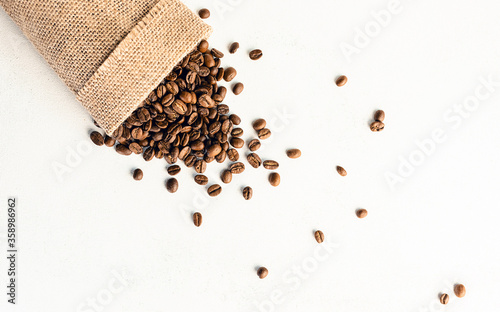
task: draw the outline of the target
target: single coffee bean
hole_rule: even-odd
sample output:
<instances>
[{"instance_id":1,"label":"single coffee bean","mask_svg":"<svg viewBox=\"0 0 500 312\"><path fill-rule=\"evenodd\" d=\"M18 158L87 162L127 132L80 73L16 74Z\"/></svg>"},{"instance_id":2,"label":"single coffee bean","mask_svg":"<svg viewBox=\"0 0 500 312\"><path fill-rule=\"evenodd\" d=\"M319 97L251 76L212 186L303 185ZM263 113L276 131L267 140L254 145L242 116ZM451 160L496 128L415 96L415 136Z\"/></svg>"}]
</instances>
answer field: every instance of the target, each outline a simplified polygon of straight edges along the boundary
<instances>
[{"instance_id":1,"label":"single coffee bean","mask_svg":"<svg viewBox=\"0 0 500 312\"><path fill-rule=\"evenodd\" d=\"M454 287L454 292L457 297L460 298L464 297L466 294L466 290L464 285L462 284L456 284Z\"/></svg>"},{"instance_id":2,"label":"single coffee bean","mask_svg":"<svg viewBox=\"0 0 500 312\"><path fill-rule=\"evenodd\" d=\"M217 196L221 193L222 189L220 185L216 184L210 186L207 191L209 196L213 197Z\"/></svg>"},{"instance_id":3,"label":"single coffee bean","mask_svg":"<svg viewBox=\"0 0 500 312\"><path fill-rule=\"evenodd\" d=\"M374 121L370 126L371 131L376 132L382 131L385 127L385 124L383 122L379 121Z\"/></svg>"},{"instance_id":4,"label":"single coffee bean","mask_svg":"<svg viewBox=\"0 0 500 312\"><path fill-rule=\"evenodd\" d=\"M261 159L257 154L253 153L252 153L247 156L247 160L250 164L252 167L256 168L260 167L261 163L262 163Z\"/></svg>"},{"instance_id":5,"label":"single coffee bean","mask_svg":"<svg viewBox=\"0 0 500 312\"><path fill-rule=\"evenodd\" d=\"M385 118L385 112L383 110L379 110L374 114L374 118L376 121L383 122Z\"/></svg>"},{"instance_id":6,"label":"single coffee bean","mask_svg":"<svg viewBox=\"0 0 500 312\"><path fill-rule=\"evenodd\" d=\"M227 156L230 160L230 161L234 162L239 160L239 154L237 150L235 149L229 149L227 152Z\"/></svg>"},{"instance_id":7,"label":"single coffee bean","mask_svg":"<svg viewBox=\"0 0 500 312\"><path fill-rule=\"evenodd\" d=\"M239 116L234 114L231 114L229 117L230 119L234 126L235 125L239 125L241 122L241 120Z\"/></svg>"},{"instance_id":8,"label":"single coffee bean","mask_svg":"<svg viewBox=\"0 0 500 312\"><path fill-rule=\"evenodd\" d=\"M245 166L244 164L240 162L236 162L236 163L231 164L230 169L231 173L236 174L240 174L245 171Z\"/></svg>"},{"instance_id":9,"label":"single coffee bean","mask_svg":"<svg viewBox=\"0 0 500 312\"><path fill-rule=\"evenodd\" d=\"M337 166L337 172L342 176L346 176L347 174L346 170L342 167L341 166Z\"/></svg>"},{"instance_id":10,"label":"single coffee bean","mask_svg":"<svg viewBox=\"0 0 500 312\"><path fill-rule=\"evenodd\" d=\"M122 144L120 144L116 146L115 149L119 154L127 156L132 154L132 151L126 146Z\"/></svg>"},{"instance_id":11,"label":"single coffee bean","mask_svg":"<svg viewBox=\"0 0 500 312\"><path fill-rule=\"evenodd\" d=\"M269 129L265 128L258 131L258 137L263 140L269 138L271 135L271 131Z\"/></svg>"},{"instance_id":12,"label":"single coffee bean","mask_svg":"<svg viewBox=\"0 0 500 312\"><path fill-rule=\"evenodd\" d=\"M257 271L257 275L258 275L260 279L265 279L263 278L267 277L268 273L268 269L264 267L260 267Z\"/></svg>"},{"instance_id":13,"label":"single coffee bean","mask_svg":"<svg viewBox=\"0 0 500 312\"><path fill-rule=\"evenodd\" d=\"M175 193L178 189L178 183L177 179L173 178L171 178L167 180L166 185L167 191L171 193Z\"/></svg>"},{"instance_id":14,"label":"single coffee bean","mask_svg":"<svg viewBox=\"0 0 500 312\"><path fill-rule=\"evenodd\" d=\"M264 129L266 126L266 121L263 119L258 119L254 121L252 125L254 129L254 130L258 131Z\"/></svg>"},{"instance_id":15,"label":"single coffee bean","mask_svg":"<svg viewBox=\"0 0 500 312\"><path fill-rule=\"evenodd\" d=\"M339 87L340 87L344 86L347 82L347 80L348 80L346 76L342 75L343 76L339 76L336 81L336 85Z\"/></svg>"},{"instance_id":16,"label":"single coffee bean","mask_svg":"<svg viewBox=\"0 0 500 312\"><path fill-rule=\"evenodd\" d=\"M269 181L272 186L277 187L280 183L280 175L278 173L274 172L269 175Z\"/></svg>"},{"instance_id":17,"label":"single coffee bean","mask_svg":"<svg viewBox=\"0 0 500 312\"><path fill-rule=\"evenodd\" d=\"M243 192L243 196L245 200L250 200L252 198L253 194L253 189L250 187L248 186L244 188L242 192Z\"/></svg>"},{"instance_id":18,"label":"single coffee bean","mask_svg":"<svg viewBox=\"0 0 500 312\"><path fill-rule=\"evenodd\" d=\"M198 51L202 53L208 52L207 51L209 47L209 43L205 40L202 40L198 46Z\"/></svg>"},{"instance_id":19,"label":"single coffee bean","mask_svg":"<svg viewBox=\"0 0 500 312\"><path fill-rule=\"evenodd\" d=\"M242 93L244 89L244 85L242 83L238 83L233 86L233 93L236 95L238 95Z\"/></svg>"},{"instance_id":20,"label":"single coffee bean","mask_svg":"<svg viewBox=\"0 0 500 312\"><path fill-rule=\"evenodd\" d=\"M322 231L318 230L317 230L314 235L315 235L315 238L318 243L320 243L324 242L324 235Z\"/></svg>"},{"instance_id":21,"label":"single coffee bean","mask_svg":"<svg viewBox=\"0 0 500 312\"><path fill-rule=\"evenodd\" d=\"M104 144L109 147L113 147L115 145L116 141L115 139L111 137L106 135L104 139Z\"/></svg>"},{"instance_id":22,"label":"single coffee bean","mask_svg":"<svg viewBox=\"0 0 500 312\"><path fill-rule=\"evenodd\" d=\"M95 145L100 146L104 145L104 138L99 132L95 131L93 131L90 135L90 137L92 141Z\"/></svg>"},{"instance_id":23,"label":"single coffee bean","mask_svg":"<svg viewBox=\"0 0 500 312\"><path fill-rule=\"evenodd\" d=\"M196 156L192 155L190 155L186 157L184 161L186 166L186 167L190 168L190 167L194 166L194 164L196 160Z\"/></svg>"},{"instance_id":24,"label":"single coffee bean","mask_svg":"<svg viewBox=\"0 0 500 312\"><path fill-rule=\"evenodd\" d=\"M217 144L213 144L215 145L211 145L207 150L207 155L210 157L214 157L218 155L222 150L222 149L221 145Z\"/></svg>"},{"instance_id":25,"label":"single coffee bean","mask_svg":"<svg viewBox=\"0 0 500 312\"><path fill-rule=\"evenodd\" d=\"M230 82L231 81L236 77L237 73L237 71L232 67L228 67L230 68L226 68L224 72L224 79L226 82Z\"/></svg>"},{"instance_id":26,"label":"single coffee bean","mask_svg":"<svg viewBox=\"0 0 500 312\"><path fill-rule=\"evenodd\" d=\"M201 213L197 212L193 214L193 222L196 227L200 227L202 223L202 217Z\"/></svg>"},{"instance_id":27,"label":"single coffee bean","mask_svg":"<svg viewBox=\"0 0 500 312\"><path fill-rule=\"evenodd\" d=\"M178 174L181 170L181 167L178 165L172 165L167 168L167 171L169 175L174 176Z\"/></svg>"},{"instance_id":28,"label":"single coffee bean","mask_svg":"<svg viewBox=\"0 0 500 312\"><path fill-rule=\"evenodd\" d=\"M129 144L128 148L135 154L141 154L143 151L143 149L138 143L134 142L130 144Z\"/></svg>"},{"instance_id":29,"label":"single coffee bean","mask_svg":"<svg viewBox=\"0 0 500 312\"><path fill-rule=\"evenodd\" d=\"M207 163L203 160L197 160L194 165L195 171L200 174L205 172L206 170Z\"/></svg>"},{"instance_id":30,"label":"single coffee bean","mask_svg":"<svg viewBox=\"0 0 500 312\"><path fill-rule=\"evenodd\" d=\"M232 174L230 170L224 170L221 175L221 178L222 182L227 184L231 182L232 180Z\"/></svg>"},{"instance_id":31,"label":"single coffee bean","mask_svg":"<svg viewBox=\"0 0 500 312\"><path fill-rule=\"evenodd\" d=\"M243 129L239 128L234 128L231 132L231 136L234 137L238 138L242 136L244 133Z\"/></svg>"},{"instance_id":32,"label":"single coffee bean","mask_svg":"<svg viewBox=\"0 0 500 312\"><path fill-rule=\"evenodd\" d=\"M260 147L260 145L261 145L259 140L255 139L254 139L249 142L248 143L248 149L249 149L253 152L257 151Z\"/></svg>"},{"instance_id":33,"label":"single coffee bean","mask_svg":"<svg viewBox=\"0 0 500 312\"><path fill-rule=\"evenodd\" d=\"M194 179L196 183L200 185L204 185L208 184L208 178L204 175L196 175Z\"/></svg>"},{"instance_id":34,"label":"single coffee bean","mask_svg":"<svg viewBox=\"0 0 500 312\"><path fill-rule=\"evenodd\" d=\"M200 18L205 19L209 18L210 16L210 11L208 9L204 8L200 10L199 13Z\"/></svg>"},{"instance_id":35,"label":"single coffee bean","mask_svg":"<svg viewBox=\"0 0 500 312\"><path fill-rule=\"evenodd\" d=\"M138 181L142 180L143 176L143 171L140 169L135 169L133 173L133 178Z\"/></svg>"},{"instance_id":36,"label":"single coffee bean","mask_svg":"<svg viewBox=\"0 0 500 312\"><path fill-rule=\"evenodd\" d=\"M155 149L152 147L148 147L143 153L143 159L146 161L150 161L154 158L155 154Z\"/></svg>"},{"instance_id":37,"label":"single coffee bean","mask_svg":"<svg viewBox=\"0 0 500 312\"><path fill-rule=\"evenodd\" d=\"M238 42L234 42L230 45L229 52L232 54L236 53L236 52L239 48L240 47Z\"/></svg>"},{"instance_id":38,"label":"single coffee bean","mask_svg":"<svg viewBox=\"0 0 500 312\"><path fill-rule=\"evenodd\" d=\"M279 168L279 163L277 161L271 160L267 160L263 162L264 169L275 170Z\"/></svg>"},{"instance_id":39,"label":"single coffee bean","mask_svg":"<svg viewBox=\"0 0 500 312\"><path fill-rule=\"evenodd\" d=\"M238 148L242 148L244 145L244 140L240 138L234 137L232 137L230 141L230 143L233 147Z\"/></svg>"},{"instance_id":40,"label":"single coffee bean","mask_svg":"<svg viewBox=\"0 0 500 312\"><path fill-rule=\"evenodd\" d=\"M449 295L444 293L440 295L440 303L444 305L446 305L449 301Z\"/></svg>"},{"instance_id":41,"label":"single coffee bean","mask_svg":"<svg viewBox=\"0 0 500 312\"><path fill-rule=\"evenodd\" d=\"M366 209L358 209L356 212L357 217L360 218L364 218L366 217L368 213Z\"/></svg>"},{"instance_id":42,"label":"single coffee bean","mask_svg":"<svg viewBox=\"0 0 500 312\"><path fill-rule=\"evenodd\" d=\"M301 151L298 149L293 148L295 149L290 149L286 151L287 156L290 158L295 159L300 157L301 155Z\"/></svg>"},{"instance_id":43,"label":"single coffee bean","mask_svg":"<svg viewBox=\"0 0 500 312\"><path fill-rule=\"evenodd\" d=\"M219 59L224 57L224 54L220 51L214 48L211 51L212 55L216 56L215 57L219 58ZM219 67L220 65L221 64L217 65L216 63L216 67Z\"/></svg>"},{"instance_id":44,"label":"single coffee bean","mask_svg":"<svg viewBox=\"0 0 500 312\"><path fill-rule=\"evenodd\" d=\"M220 152L215 158L215 160L219 163L223 163L226 159L227 155L225 151L224 150Z\"/></svg>"},{"instance_id":45,"label":"single coffee bean","mask_svg":"<svg viewBox=\"0 0 500 312\"><path fill-rule=\"evenodd\" d=\"M254 49L256 50L252 50L249 54L250 59L253 60L258 60L263 56L263 52L259 49Z\"/></svg>"}]
</instances>

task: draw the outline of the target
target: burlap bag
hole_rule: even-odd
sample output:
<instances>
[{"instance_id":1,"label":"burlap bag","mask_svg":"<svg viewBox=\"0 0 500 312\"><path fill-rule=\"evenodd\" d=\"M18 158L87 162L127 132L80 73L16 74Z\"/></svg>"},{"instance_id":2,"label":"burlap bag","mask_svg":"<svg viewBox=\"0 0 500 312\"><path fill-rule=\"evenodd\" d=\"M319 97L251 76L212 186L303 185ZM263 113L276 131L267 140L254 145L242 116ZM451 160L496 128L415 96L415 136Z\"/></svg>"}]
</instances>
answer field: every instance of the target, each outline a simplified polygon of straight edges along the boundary
<instances>
[{"instance_id":1,"label":"burlap bag","mask_svg":"<svg viewBox=\"0 0 500 312\"><path fill-rule=\"evenodd\" d=\"M193 50L202 39L207 39L213 30L179 0L0 0L2 6L50 65L104 130L110 134L140 105L150 92L158 86L163 79L184 56Z\"/></svg>"}]
</instances>

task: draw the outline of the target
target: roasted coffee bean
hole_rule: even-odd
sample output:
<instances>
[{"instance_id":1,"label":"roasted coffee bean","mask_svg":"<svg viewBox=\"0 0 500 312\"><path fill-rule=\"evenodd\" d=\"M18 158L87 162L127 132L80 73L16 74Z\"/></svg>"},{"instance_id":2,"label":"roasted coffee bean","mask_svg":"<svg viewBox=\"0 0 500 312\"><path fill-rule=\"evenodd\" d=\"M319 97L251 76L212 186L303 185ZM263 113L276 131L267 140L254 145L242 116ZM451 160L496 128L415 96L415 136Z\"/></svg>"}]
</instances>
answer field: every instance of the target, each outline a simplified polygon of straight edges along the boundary
<instances>
[{"instance_id":1,"label":"roasted coffee bean","mask_svg":"<svg viewBox=\"0 0 500 312\"><path fill-rule=\"evenodd\" d=\"M224 74L224 79L226 82L230 82L231 81L236 77L237 73L237 72L233 67L229 67L225 69Z\"/></svg>"},{"instance_id":2,"label":"roasted coffee bean","mask_svg":"<svg viewBox=\"0 0 500 312\"><path fill-rule=\"evenodd\" d=\"M250 187L248 186L244 188L242 192L243 192L243 196L245 200L250 200L252 198L253 194L253 189Z\"/></svg>"},{"instance_id":3,"label":"roasted coffee bean","mask_svg":"<svg viewBox=\"0 0 500 312\"><path fill-rule=\"evenodd\" d=\"M278 173L274 172L269 175L269 181L271 185L275 187L279 185L280 183L280 175Z\"/></svg>"},{"instance_id":4,"label":"roasted coffee bean","mask_svg":"<svg viewBox=\"0 0 500 312\"><path fill-rule=\"evenodd\" d=\"M346 170L342 167L341 166L337 166L337 168L336 168L338 173L340 174L338 175L344 176L348 175L347 174Z\"/></svg>"},{"instance_id":5,"label":"roasted coffee bean","mask_svg":"<svg viewBox=\"0 0 500 312\"><path fill-rule=\"evenodd\" d=\"M186 157L184 161L186 166L187 167L189 168L193 166L196 160L196 156L192 155L190 155Z\"/></svg>"},{"instance_id":6,"label":"roasted coffee bean","mask_svg":"<svg viewBox=\"0 0 500 312\"><path fill-rule=\"evenodd\" d=\"M200 185L204 185L208 184L208 178L204 175L196 175L194 179L196 183Z\"/></svg>"},{"instance_id":7,"label":"roasted coffee bean","mask_svg":"<svg viewBox=\"0 0 500 312\"><path fill-rule=\"evenodd\" d=\"M374 121L370 126L371 131L376 132L382 131L385 127L385 124L383 122L379 121Z\"/></svg>"},{"instance_id":8,"label":"roasted coffee bean","mask_svg":"<svg viewBox=\"0 0 500 312\"><path fill-rule=\"evenodd\" d=\"M254 129L254 130L258 131L264 129L266 126L266 121L263 119L258 119L254 121L252 125Z\"/></svg>"},{"instance_id":9,"label":"roasted coffee bean","mask_svg":"<svg viewBox=\"0 0 500 312\"><path fill-rule=\"evenodd\" d=\"M286 151L287 156L290 158L295 159L300 157L301 155L301 151L299 149L293 148L295 149L290 149Z\"/></svg>"},{"instance_id":10,"label":"roasted coffee bean","mask_svg":"<svg viewBox=\"0 0 500 312\"><path fill-rule=\"evenodd\" d=\"M197 212L193 214L193 222L196 227L200 227L202 223L202 217L201 213Z\"/></svg>"},{"instance_id":11,"label":"roasted coffee bean","mask_svg":"<svg viewBox=\"0 0 500 312\"><path fill-rule=\"evenodd\" d=\"M226 159L227 155L225 151L223 149L215 158L215 160L219 163L223 163Z\"/></svg>"},{"instance_id":12,"label":"roasted coffee bean","mask_svg":"<svg viewBox=\"0 0 500 312\"><path fill-rule=\"evenodd\" d=\"M347 82L348 80L346 76L342 75L343 76L339 76L336 81L336 85L339 87L340 87L344 86Z\"/></svg>"},{"instance_id":13,"label":"roasted coffee bean","mask_svg":"<svg viewBox=\"0 0 500 312\"><path fill-rule=\"evenodd\" d=\"M258 60L263 56L263 52L259 49L254 49L256 50L252 50L249 54L250 59L253 60Z\"/></svg>"},{"instance_id":14,"label":"roasted coffee bean","mask_svg":"<svg viewBox=\"0 0 500 312\"><path fill-rule=\"evenodd\" d=\"M448 304L449 300L449 295L444 293L440 295L440 303L444 305Z\"/></svg>"},{"instance_id":15,"label":"roasted coffee bean","mask_svg":"<svg viewBox=\"0 0 500 312\"><path fill-rule=\"evenodd\" d=\"M216 184L210 186L207 191L209 196L213 197L217 196L221 193L222 189L220 185Z\"/></svg>"},{"instance_id":16,"label":"roasted coffee bean","mask_svg":"<svg viewBox=\"0 0 500 312\"><path fill-rule=\"evenodd\" d=\"M356 214L358 218L364 218L366 217L368 213L366 209L358 209L357 211L356 209Z\"/></svg>"},{"instance_id":17,"label":"roasted coffee bean","mask_svg":"<svg viewBox=\"0 0 500 312\"><path fill-rule=\"evenodd\" d=\"M174 176L178 174L181 170L181 167L178 165L172 165L167 168L167 171L169 175Z\"/></svg>"},{"instance_id":18,"label":"roasted coffee bean","mask_svg":"<svg viewBox=\"0 0 500 312\"><path fill-rule=\"evenodd\" d=\"M265 128L258 131L258 137L263 140L269 138L271 135L271 131L269 129Z\"/></svg>"},{"instance_id":19,"label":"roasted coffee bean","mask_svg":"<svg viewBox=\"0 0 500 312\"><path fill-rule=\"evenodd\" d=\"M239 128L234 128L231 132L231 136L233 137L240 138L244 133L243 129Z\"/></svg>"},{"instance_id":20,"label":"roasted coffee bean","mask_svg":"<svg viewBox=\"0 0 500 312\"><path fill-rule=\"evenodd\" d=\"M208 9L204 8L200 10L199 13L200 18L205 19L209 18L210 16L210 11Z\"/></svg>"},{"instance_id":21,"label":"roasted coffee bean","mask_svg":"<svg viewBox=\"0 0 500 312\"><path fill-rule=\"evenodd\" d=\"M232 180L232 174L230 170L224 170L221 175L221 178L222 182L227 184L231 182Z\"/></svg>"},{"instance_id":22,"label":"roasted coffee bean","mask_svg":"<svg viewBox=\"0 0 500 312\"><path fill-rule=\"evenodd\" d=\"M123 155L127 156L132 154L132 150L131 152L129 148L128 150L128 147L122 144L118 144L115 148L117 152L118 153L122 155Z\"/></svg>"},{"instance_id":23,"label":"roasted coffee bean","mask_svg":"<svg viewBox=\"0 0 500 312\"><path fill-rule=\"evenodd\" d=\"M244 164L240 162L236 162L236 163L231 164L230 169L231 173L236 174L240 174L245 171L245 166Z\"/></svg>"},{"instance_id":24,"label":"roasted coffee bean","mask_svg":"<svg viewBox=\"0 0 500 312\"><path fill-rule=\"evenodd\" d=\"M454 292L457 297L460 298L464 297L466 294L466 290L464 285L462 284L456 284L454 287Z\"/></svg>"},{"instance_id":25,"label":"roasted coffee bean","mask_svg":"<svg viewBox=\"0 0 500 312\"><path fill-rule=\"evenodd\" d=\"M205 147L203 142L201 140L197 140L193 142L192 142L190 146L193 152L194 151L200 151L204 150Z\"/></svg>"},{"instance_id":26,"label":"roasted coffee bean","mask_svg":"<svg viewBox=\"0 0 500 312\"><path fill-rule=\"evenodd\" d=\"M279 168L279 163L277 161L271 160L267 160L263 162L264 169L265 168L271 170L275 170Z\"/></svg>"},{"instance_id":27,"label":"roasted coffee bean","mask_svg":"<svg viewBox=\"0 0 500 312\"><path fill-rule=\"evenodd\" d=\"M230 149L227 151L227 155L230 160L230 161L234 162L239 160L239 154L237 150L235 149Z\"/></svg>"},{"instance_id":28,"label":"roasted coffee bean","mask_svg":"<svg viewBox=\"0 0 500 312\"><path fill-rule=\"evenodd\" d=\"M258 154L252 153L247 156L247 160L252 167L256 168L260 167L261 163L262 163L261 158L257 155Z\"/></svg>"},{"instance_id":29,"label":"roasted coffee bean","mask_svg":"<svg viewBox=\"0 0 500 312\"><path fill-rule=\"evenodd\" d=\"M385 120L385 112L382 110L378 110L374 115L374 119L377 121L382 122Z\"/></svg>"},{"instance_id":30,"label":"roasted coffee bean","mask_svg":"<svg viewBox=\"0 0 500 312\"><path fill-rule=\"evenodd\" d=\"M135 169L133 173L133 178L138 181L142 180L143 176L143 171L140 169Z\"/></svg>"},{"instance_id":31,"label":"roasted coffee bean","mask_svg":"<svg viewBox=\"0 0 500 312\"><path fill-rule=\"evenodd\" d=\"M244 145L244 140L240 139L242 138L232 137L230 141L230 143L233 147L238 148L242 148Z\"/></svg>"},{"instance_id":32,"label":"roasted coffee bean","mask_svg":"<svg viewBox=\"0 0 500 312\"><path fill-rule=\"evenodd\" d=\"M241 120L239 116L234 114L233 114L229 116L230 119L234 126L235 125L239 125L241 122Z\"/></svg>"},{"instance_id":33,"label":"roasted coffee bean","mask_svg":"<svg viewBox=\"0 0 500 312\"><path fill-rule=\"evenodd\" d=\"M251 152L252 150L253 152L258 150L261 146L261 144L259 140L258 139L255 139L251 140L248 144L248 146Z\"/></svg>"},{"instance_id":34,"label":"roasted coffee bean","mask_svg":"<svg viewBox=\"0 0 500 312\"><path fill-rule=\"evenodd\" d=\"M141 154L143 151L143 149L138 143L134 142L130 144L129 144L128 148L134 153L137 154Z\"/></svg>"},{"instance_id":35,"label":"roasted coffee bean","mask_svg":"<svg viewBox=\"0 0 500 312\"><path fill-rule=\"evenodd\" d=\"M167 180L166 185L167 191L171 193L175 193L178 189L178 183L177 179L173 178L171 178Z\"/></svg>"},{"instance_id":36,"label":"roasted coffee bean","mask_svg":"<svg viewBox=\"0 0 500 312\"><path fill-rule=\"evenodd\" d=\"M198 46L198 51L202 53L208 52L207 51L209 47L209 43L205 40L202 40Z\"/></svg>"},{"instance_id":37,"label":"roasted coffee bean","mask_svg":"<svg viewBox=\"0 0 500 312\"><path fill-rule=\"evenodd\" d=\"M197 160L194 165L194 168L197 173L204 173L206 170L206 166L207 166L205 161L203 160Z\"/></svg>"},{"instance_id":38,"label":"roasted coffee bean","mask_svg":"<svg viewBox=\"0 0 500 312\"><path fill-rule=\"evenodd\" d=\"M263 279L268 276L268 269L264 267L260 267L257 271L257 275L258 275L260 279Z\"/></svg>"},{"instance_id":39,"label":"roasted coffee bean","mask_svg":"<svg viewBox=\"0 0 500 312\"><path fill-rule=\"evenodd\" d=\"M155 154L155 151L153 147L148 147L143 153L143 159L146 161L150 161L154 158Z\"/></svg>"},{"instance_id":40,"label":"roasted coffee bean","mask_svg":"<svg viewBox=\"0 0 500 312\"><path fill-rule=\"evenodd\" d=\"M234 42L230 45L229 52L232 54L236 53L236 52L239 48L239 44L238 42Z\"/></svg>"},{"instance_id":41,"label":"roasted coffee bean","mask_svg":"<svg viewBox=\"0 0 500 312\"><path fill-rule=\"evenodd\" d=\"M104 139L104 144L109 147L113 147L115 145L116 141L115 139L111 137L106 135Z\"/></svg>"},{"instance_id":42,"label":"roasted coffee bean","mask_svg":"<svg viewBox=\"0 0 500 312\"><path fill-rule=\"evenodd\" d=\"M104 138L99 132L95 131L93 131L90 135L90 137L92 141L95 145L100 146L104 145Z\"/></svg>"},{"instance_id":43,"label":"roasted coffee bean","mask_svg":"<svg viewBox=\"0 0 500 312\"><path fill-rule=\"evenodd\" d=\"M211 51L212 55L218 58L219 59L224 57L224 54L220 51L214 48ZM216 64L217 68L218 67L220 66Z\"/></svg>"},{"instance_id":44,"label":"roasted coffee bean","mask_svg":"<svg viewBox=\"0 0 500 312\"><path fill-rule=\"evenodd\" d=\"M233 130L233 126L232 122L228 119L227 119L222 122L221 131L222 133L227 134Z\"/></svg>"},{"instance_id":45,"label":"roasted coffee bean","mask_svg":"<svg viewBox=\"0 0 500 312\"><path fill-rule=\"evenodd\" d=\"M222 148L219 144L215 144L211 146L207 149L207 155L210 157L214 157L218 155L222 150Z\"/></svg>"},{"instance_id":46,"label":"roasted coffee bean","mask_svg":"<svg viewBox=\"0 0 500 312\"><path fill-rule=\"evenodd\" d=\"M232 88L234 94L237 95L241 94L242 93L244 89L244 85L241 83L237 83L233 86L233 90Z\"/></svg>"},{"instance_id":47,"label":"roasted coffee bean","mask_svg":"<svg viewBox=\"0 0 500 312\"><path fill-rule=\"evenodd\" d=\"M324 242L324 235L322 231L318 230L317 230L314 235L315 235L315 238L318 243L320 243Z\"/></svg>"}]
</instances>

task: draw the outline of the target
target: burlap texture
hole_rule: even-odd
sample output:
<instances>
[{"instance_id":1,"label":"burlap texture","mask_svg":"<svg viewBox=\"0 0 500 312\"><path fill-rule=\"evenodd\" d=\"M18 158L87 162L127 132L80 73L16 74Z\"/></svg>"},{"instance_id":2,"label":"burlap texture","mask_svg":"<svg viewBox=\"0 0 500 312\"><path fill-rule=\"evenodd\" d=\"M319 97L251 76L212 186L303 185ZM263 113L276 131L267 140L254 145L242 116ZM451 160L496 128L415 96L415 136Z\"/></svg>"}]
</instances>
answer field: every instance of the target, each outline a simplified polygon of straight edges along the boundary
<instances>
[{"instance_id":1,"label":"burlap texture","mask_svg":"<svg viewBox=\"0 0 500 312\"><path fill-rule=\"evenodd\" d=\"M202 39L207 39L213 30L179 0L0 0L2 6L50 65L104 130L110 134L133 112L183 57L193 50Z\"/></svg>"}]
</instances>

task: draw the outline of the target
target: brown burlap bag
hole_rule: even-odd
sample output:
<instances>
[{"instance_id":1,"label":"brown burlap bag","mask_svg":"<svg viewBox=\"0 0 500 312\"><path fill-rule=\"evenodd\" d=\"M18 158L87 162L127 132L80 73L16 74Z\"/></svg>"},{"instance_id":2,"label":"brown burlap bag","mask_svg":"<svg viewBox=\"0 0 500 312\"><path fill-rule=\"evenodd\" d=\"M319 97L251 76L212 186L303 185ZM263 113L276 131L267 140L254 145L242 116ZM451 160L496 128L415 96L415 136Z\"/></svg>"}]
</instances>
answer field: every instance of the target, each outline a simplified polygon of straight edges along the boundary
<instances>
[{"instance_id":1,"label":"brown burlap bag","mask_svg":"<svg viewBox=\"0 0 500 312\"><path fill-rule=\"evenodd\" d=\"M104 130L110 135L131 114L184 56L193 50L202 39L207 39L213 30L179 0L0 0L2 6L33 44Z\"/></svg>"}]
</instances>

